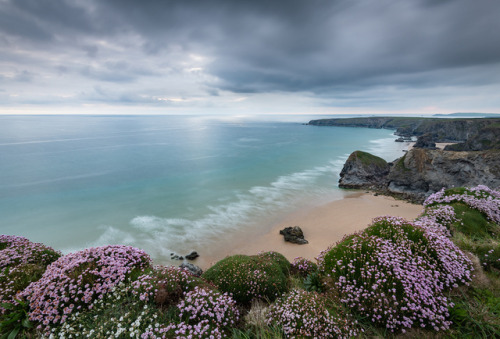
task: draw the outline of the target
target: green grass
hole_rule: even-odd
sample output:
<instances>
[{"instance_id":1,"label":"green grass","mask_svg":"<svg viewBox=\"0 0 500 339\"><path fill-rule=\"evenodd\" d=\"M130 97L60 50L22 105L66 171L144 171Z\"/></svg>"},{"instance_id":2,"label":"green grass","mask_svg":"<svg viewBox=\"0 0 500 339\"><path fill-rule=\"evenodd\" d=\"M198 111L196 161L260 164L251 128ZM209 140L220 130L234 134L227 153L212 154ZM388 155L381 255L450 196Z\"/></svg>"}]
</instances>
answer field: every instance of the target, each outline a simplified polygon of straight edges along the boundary
<instances>
[{"instance_id":1,"label":"green grass","mask_svg":"<svg viewBox=\"0 0 500 339\"><path fill-rule=\"evenodd\" d=\"M352 153L351 157L360 161L363 165L368 166L375 166L380 168L384 168L388 165L386 161L383 159L366 152L360 151L359 150Z\"/></svg>"}]
</instances>

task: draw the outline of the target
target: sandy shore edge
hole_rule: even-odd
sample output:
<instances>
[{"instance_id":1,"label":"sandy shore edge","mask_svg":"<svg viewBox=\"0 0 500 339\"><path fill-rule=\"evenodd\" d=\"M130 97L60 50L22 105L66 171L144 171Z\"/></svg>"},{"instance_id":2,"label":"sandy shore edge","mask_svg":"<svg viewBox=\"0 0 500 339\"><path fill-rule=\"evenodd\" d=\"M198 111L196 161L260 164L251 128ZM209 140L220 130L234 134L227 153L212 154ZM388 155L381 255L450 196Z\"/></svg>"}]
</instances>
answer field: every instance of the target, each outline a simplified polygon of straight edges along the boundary
<instances>
[{"instance_id":1,"label":"sandy shore edge","mask_svg":"<svg viewBox=\"0 0 500 339\"><path fill-rule=\"evenodd\" d=\"M376 196L372 193L364 193L360 192L309 210L299 211L288 216L269 228L267 232L259 234L247 234L244 239L233 240L221 249L209 256L205 256L194 263L205 270L218 261L230 255L241 254L253 255L263 251L275 251L283 254L291 261L298 256L313 260L323 250L341 240L344 236L364 229L371 223L373 218L385 215L398 216L413 221L423 210L422 205L413 204L386 196ZM302 245L292 244L284 241L283 236L279 234L279 230L289 226L300 226L309 244Z\"/></svg>"}]
</instances>

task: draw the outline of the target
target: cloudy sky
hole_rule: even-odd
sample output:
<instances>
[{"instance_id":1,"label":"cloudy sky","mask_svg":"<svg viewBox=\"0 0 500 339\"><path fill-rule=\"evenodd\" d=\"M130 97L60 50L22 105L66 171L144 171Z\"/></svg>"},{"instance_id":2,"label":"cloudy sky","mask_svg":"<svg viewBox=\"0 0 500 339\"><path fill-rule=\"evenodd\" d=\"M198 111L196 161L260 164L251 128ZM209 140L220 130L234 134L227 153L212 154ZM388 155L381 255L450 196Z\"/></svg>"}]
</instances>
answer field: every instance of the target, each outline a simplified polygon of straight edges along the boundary
<instances>
[{"instance_id":1,"label":"cloudy sky","mask_svg":"<svg viewBox=\"0 0 500 339\"><path fill-rule=\"evenodd\" d=\"M0 113L104 113L217 114L386 113L500 112L500 1L492 0L361 1L317 0L250 1L242 0L0 0Z\"/></svg>"}]
</instances>

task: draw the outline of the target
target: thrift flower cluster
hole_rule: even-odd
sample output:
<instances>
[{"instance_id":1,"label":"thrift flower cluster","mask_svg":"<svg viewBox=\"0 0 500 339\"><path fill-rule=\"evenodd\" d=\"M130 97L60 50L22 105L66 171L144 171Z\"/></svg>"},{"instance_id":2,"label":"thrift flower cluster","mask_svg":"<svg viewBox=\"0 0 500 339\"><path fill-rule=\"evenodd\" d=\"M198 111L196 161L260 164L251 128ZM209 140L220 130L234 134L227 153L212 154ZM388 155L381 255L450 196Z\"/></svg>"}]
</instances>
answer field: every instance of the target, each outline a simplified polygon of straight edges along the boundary
<instances>
[{"instance_id":1,"label":"thrift flower cluster","mask_svg":"<svg viewBox=\"0 0 500 339\"><path fill-rule=\"evenodd\" d=\"M133 338L137 338L152 331L152 329L161 327L165 320L158 308L138 300L137 295L133 294L133 286L127 282L122 282L117 285L101 299L95 299L91 305L90 309L79 312L73 312L61 326L53 328L50 334L49 338L122 338L126 337Z\"/></svg>"},{"instance_id":2,"label":"thrift flower cluster","mask_svg":"<svg viewBox=\"0 0 500 339\"><path fill-rule=\"evenodd\" d=\"M171 266L168 267L160 266L155 268L152 273L139 276L136 281L132 282L133 289L132 293L139 296L141 301L148 301L153 300L160 305L167 306L170 304L175 304L182 295L183 292L187 292L193 290L195 286L201 285L208 286L208 283L204 282L202 279L195 277L186 271L180 268Z\"/></svg>"},{"instance_id":3,"label":"thrift flower cluster","mask_svg":"<svg viewBox=\"0 0 500 339\"><path fill-rule=\"evenodd\" d=\"M358 334L356 327L357 322L344 314L336 316L331 315L327 310L325 298L314 292L308 292L303 290L295 289L288 294L282 297L271 305L268 315L268 325L277 324L281 326L287 338L301 338L305 337L320 338L347 338L355 336Z\"/></svg>"},{"instance_id":4,"label":"thrift flower cluster","mask_svg":"<svg viewBox=\"0 0 500 339\"><path fill-rule=\"evenodd\" d=\"M451 234L449 230L452 224L458 221L455 211L453 207L448 205L437 205L435 206L431 206L425 209L424 215L420 216L415 223L423 227L429 227L434 229L434 231L438 231L450 238Z\"/></svg>"},{"instance_id":5,"label":"thrift flower cluster","mask_svg":"<svg viewBox=\"0 0 500 339\"><path fill-rule=\"evenodd\" d=\"M142 336L144 338L219 338L227 337L232 327L235 327L239 317L239 312L236 306L236 303L232 297L226 293L224 294L211 290L207 290L203 288L196 287L193 291L188 292L184 294L184 299L180 301L177 305L181 322L177 323L173 322L165 327L157 327L148 329Z\"/></svg>"},{"instance_id":6,"label":"thrift flower cluster","mask_svg":"<svg viewBox=\"0 0 500 339\"><path fill-rule=\"evenodd\" d=\"M60 258L49 266L41 279L29 285L22 293L30 302L30 320L42 323L39 328L49 332L51 327L64 323L68 316L74 312L92 308L92 302L96 299L101 299L117 285L128 277L133 270L140 270L150 266L151 258L143 251L129 246L104 246L106 247L91 248L78 252L69 254Z\"/></svg>"},{"instance_id":7,"label":"thrift flower cluster","mask_svg":"<svg viewBox=\"0 0 500 339\"><path fill-rule=\"evenodd\" d=\"M51 248L39 243L34 243L23 237L4 235L0 235L0 303L12 303L18 293L20 293L32 281L38 280L42 275L48 265L58 259L61 254ZM0 306L0 314L6 311Z\"/></svg>"},{"instance_id":8,"label":"thrift flower cluster","mask_svg":"<svg viewBox=\"0 0 500 339\"><path fill-rule=\"evenodd\" d=\"M386 327L392 331L414 327L430 327L436 330L447 329L451 323L447 321L449 301L442 293L445 289L470 280L472 265L466 256L444 235L439 231L417 225L396 217L380 217L375 219L373 224L362 233L351 235L329 250L319 255L320 270L333 279L334 285L338 290L342 301L349 307L366 316L373 322Z\"/></svg>"},{"instance_id":9,"label":"thrift flower cluster","mask_svg":"<svg viewBox=\"0 0 500 339\"><path fill-rule=\"evenodd\" d=\"M307 259L300 257L296 257L292 263L291 264L291 273L294 274L299 275L303 277L307 277L310 274L317 271L318 267L315 263Z\"/></svg>"},{"instance_id":10,"label":"thrift flower cluster","mask_svg":"<svg viewBox=\"0 0 500 339\"><path fill-rule=\"evenodd\" d=\"M500 192L491 189L483 185L479 185L475 187L466 189L463 194L447 194L444 188L428 197L424 202L424 206L428 206L434 204L458 202L462 202L470 207L478 210L484 213L490 221L500 224Z\"/></svg>"}]
</instances>

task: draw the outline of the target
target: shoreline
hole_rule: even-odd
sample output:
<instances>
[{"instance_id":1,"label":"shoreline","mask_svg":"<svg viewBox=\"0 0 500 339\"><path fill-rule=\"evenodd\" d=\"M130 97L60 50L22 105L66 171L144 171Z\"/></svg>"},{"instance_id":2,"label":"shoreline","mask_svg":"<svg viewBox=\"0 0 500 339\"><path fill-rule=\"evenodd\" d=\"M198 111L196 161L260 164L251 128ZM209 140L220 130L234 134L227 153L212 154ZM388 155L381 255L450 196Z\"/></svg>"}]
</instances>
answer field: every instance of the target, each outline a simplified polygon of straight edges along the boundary
<instances>
[{"instance_id":1,"label":"shoreline","mask_svg":"<svg viewBox=\"0 0 500 339\"><path fill-rule=\"evenodd\" d=\"M223 248L216 249L191 262L205 270L225 257L237 254L252 255L267 251L273 251L281 253L290 261L299 256L313 261L322 251L341 240L344 236L364 229L370 225L373 218L386 215L399 216L409 220L416 218L422 211L422 205L414 204L401 200L397 200L391 197L358 191L346 196L342 199L329 202L320 206L298 211L269 226L265 232L256 234L257 230L246 232L235 237ZM302 228L305 238L310 243L301 245L285 242L283 236L279 234L279 230L289 226L298 226Z\"/></svg>"}]
</instances>

